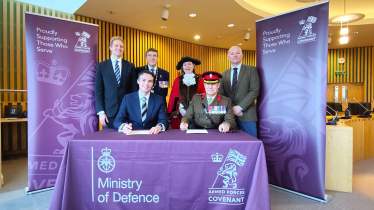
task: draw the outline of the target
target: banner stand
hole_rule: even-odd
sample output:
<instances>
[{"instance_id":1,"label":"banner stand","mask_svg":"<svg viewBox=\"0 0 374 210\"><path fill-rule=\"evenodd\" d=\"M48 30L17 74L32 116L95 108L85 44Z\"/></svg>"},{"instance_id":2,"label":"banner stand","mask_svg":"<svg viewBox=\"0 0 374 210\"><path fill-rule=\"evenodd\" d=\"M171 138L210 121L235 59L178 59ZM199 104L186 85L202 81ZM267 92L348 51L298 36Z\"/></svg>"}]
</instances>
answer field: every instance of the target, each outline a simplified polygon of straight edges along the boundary
<instances>
[{"instance_id":1,"label":"banner stand","mask_svg":"<svg viewBox=\"0 0 374 210\"><path fill-rule=\"evenodd\" d=\"M332 196L330 195L325 194L324 199L324 200L317 198L307 195L297 192L283 188L275 185L269 184L269 186L277 189L285 191L291 193L304 197L310 199L326 204L330 202L332 200Z\"/></svg>"},{"instance_id":2,"label":"banner stand","mask_svg":"<svg viewBox=\"0 0 374 210\"><path fill-rule=\"evenodd\" d=\"M53 190L54 188L54 187L39 189L41 190L29 191L28 192L28 187L25 187L25 195L29 195L43 192Z\"/></svg>"}]
</instances>

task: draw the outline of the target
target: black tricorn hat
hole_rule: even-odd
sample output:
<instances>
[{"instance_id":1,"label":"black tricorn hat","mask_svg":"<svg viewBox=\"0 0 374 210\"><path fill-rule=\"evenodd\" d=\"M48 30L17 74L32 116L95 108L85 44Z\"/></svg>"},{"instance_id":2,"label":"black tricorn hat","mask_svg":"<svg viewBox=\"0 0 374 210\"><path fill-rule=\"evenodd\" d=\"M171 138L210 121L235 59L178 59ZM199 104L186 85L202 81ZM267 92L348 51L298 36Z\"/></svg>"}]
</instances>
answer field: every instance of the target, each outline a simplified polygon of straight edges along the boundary
<instances>
[{"instance_id":1,"label":"black tricorn hat","mask_svg":"<svg viewBox=\"0 0 374 210\"><path fill-rule=\"evenodd\" d=\"M190 57L186 56L188 57L182 57L180 61L178 63L176 67L177 70L180 70L182 68L183 64L184 63L189 61L196 65L200 65L201 64L200 60Z\"/></svg>"}]
</instances>

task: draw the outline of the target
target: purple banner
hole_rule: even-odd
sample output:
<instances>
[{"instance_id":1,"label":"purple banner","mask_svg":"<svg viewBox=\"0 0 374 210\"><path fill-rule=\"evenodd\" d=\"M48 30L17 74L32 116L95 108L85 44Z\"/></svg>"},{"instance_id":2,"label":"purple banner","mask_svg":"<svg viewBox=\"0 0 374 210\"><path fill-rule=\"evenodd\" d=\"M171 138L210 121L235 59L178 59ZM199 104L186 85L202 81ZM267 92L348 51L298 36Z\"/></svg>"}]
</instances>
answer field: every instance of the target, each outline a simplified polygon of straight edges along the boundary
<instances>
[{"instance_id":1,"label":"purple banner","mask_svg":"<svg viewBox=\"0 0 374 210\"><path fill-rule=\"evenodd\" d=\"M98 26L84 23L27 13L25 15L26 35L27 75L28 103L28 192L54 186L60 165L68 140L94 132L98 130L98 122L94 102L94 79L97 60Z\"/></svg>"},{"instance_id":2,"label":"purple banner","mask_svg":"<svg viewBox=\"0 0 374 210\"><path fill-rule=\"evenodd\" d=\"M258 100L259 130L259 137L264 143L268 169L269 183L284 188L324 200L325 186L325 150L326 128L325 120L327 80L328 27L328 18L329 2L324 2L292 12L258 21L256 23L257 66L261 80L261 91Z\"/></svg>"}]
</instances>

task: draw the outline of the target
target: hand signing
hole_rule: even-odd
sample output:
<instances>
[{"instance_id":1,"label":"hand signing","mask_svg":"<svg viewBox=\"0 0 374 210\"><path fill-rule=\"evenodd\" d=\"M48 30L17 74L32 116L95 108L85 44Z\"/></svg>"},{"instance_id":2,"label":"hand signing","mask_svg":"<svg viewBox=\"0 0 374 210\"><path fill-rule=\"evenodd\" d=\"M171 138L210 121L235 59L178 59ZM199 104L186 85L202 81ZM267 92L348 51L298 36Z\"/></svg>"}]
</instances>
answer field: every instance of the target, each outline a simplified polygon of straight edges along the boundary
<instances>
[{"instance_id":1,"label":"hand signing","mask_svg":"<svg viewBox=\"0 0 374 210\"><path fill-rule=\"evenodd\" d=\"M123 133L127 134L131 132L132 130L132 124L131 123L129 124L124 124L122 128Z\"/></svg>"},{"instance_id":2,"label":"hand signing","mask_svg":"<svg viewBox=\"0 0 374 210\"><path fill-rule=\"evenodd\" d=\"M182 131L186 131L188 128L188 124L187 123L183 123L183 121L180 125L181 132Z\"/></svg>"}]
</instances>

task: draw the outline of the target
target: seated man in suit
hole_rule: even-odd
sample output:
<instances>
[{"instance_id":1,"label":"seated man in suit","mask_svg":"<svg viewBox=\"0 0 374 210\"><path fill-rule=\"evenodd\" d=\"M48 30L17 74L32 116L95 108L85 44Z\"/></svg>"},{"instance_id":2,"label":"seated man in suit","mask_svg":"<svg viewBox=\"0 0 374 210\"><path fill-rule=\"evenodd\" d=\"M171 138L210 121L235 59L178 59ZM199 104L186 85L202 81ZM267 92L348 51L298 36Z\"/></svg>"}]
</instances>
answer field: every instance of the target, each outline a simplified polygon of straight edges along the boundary
<instances>
[{"instance_id":1,"label":"seated man in suit","mask_svg":"<svg viewBox=\"0 0 374 210\"><path fill-rule=\"evenodd\" d=\"M221 74L211 71L209 71L202 74L202 78L204 79L205 94L195 94L184 116L181 121L180 128L183 131L187 130L188 127L194 120L196 128L208 128L218 129L220 132L225 133L236 126L234 113L233 112L233 105L230 99L226 97L219 95L218 92L220 85L219 79L222 78Z\"/></svg>"},{"instance_id":2,"label":"seated man in suit","mask_svg":"<svg viewBox=\"0 0 374 210\"><path fill-rule=\"evenodd\" d=\"M162 97L158 95L150 92L153 86L153 82L154 76L149 70L145 70L140 72L138 76L137 82L139 85L139 91L125 95L123 99L116 118L114 122L114 128L121 132L130 133L132 129L150 129L148 134L156 134L168 128L168 122L166 113L165 108L165 103Z\"/></svg>"}]
</instances>

